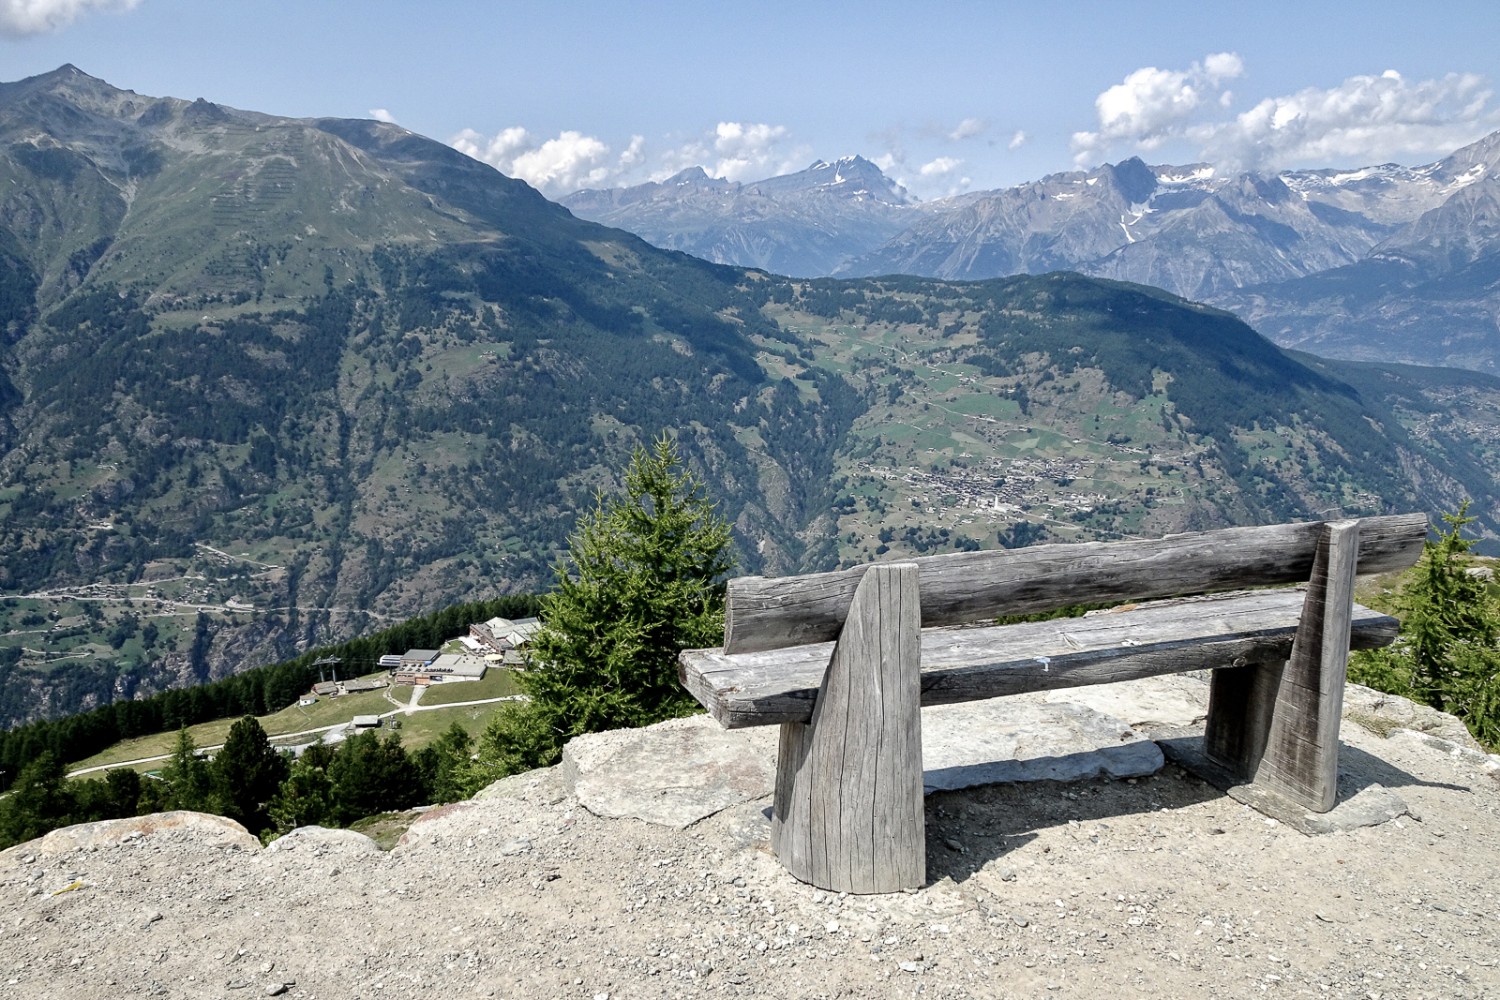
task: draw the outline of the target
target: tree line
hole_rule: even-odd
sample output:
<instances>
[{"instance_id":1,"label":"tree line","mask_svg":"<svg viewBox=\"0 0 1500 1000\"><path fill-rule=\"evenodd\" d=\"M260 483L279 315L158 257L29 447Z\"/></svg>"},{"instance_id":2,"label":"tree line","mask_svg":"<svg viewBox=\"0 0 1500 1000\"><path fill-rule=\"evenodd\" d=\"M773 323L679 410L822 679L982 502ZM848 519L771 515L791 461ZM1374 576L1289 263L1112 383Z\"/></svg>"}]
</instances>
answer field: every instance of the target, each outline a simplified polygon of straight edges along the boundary
<instances>
[{"instance_id":1,"label":"tree line","mask_svg":"<svg viewBox=\"0 0 1500 1000\"><path fill-rule=\"evenodd\" d=\"M316 742L295 759L273 747L256 718L247 715L232 725L224 746L211 758L201 755L187 729L180 730L172 756L159 773L143 775L127 768L111 769L100 779L67 781L65 764L49 752L24 765L9 794L0 800L0 850L67 825L178 810L216 813L237 821L255 836L270 839L305 825L346 826L365 816L407 809L425 802L456 801L477 791L471 759L471 738L456 721L436 742L409 754L395 731L382 737L372 730L349 737L335 746Z\"/></svg>"}]
</instances>

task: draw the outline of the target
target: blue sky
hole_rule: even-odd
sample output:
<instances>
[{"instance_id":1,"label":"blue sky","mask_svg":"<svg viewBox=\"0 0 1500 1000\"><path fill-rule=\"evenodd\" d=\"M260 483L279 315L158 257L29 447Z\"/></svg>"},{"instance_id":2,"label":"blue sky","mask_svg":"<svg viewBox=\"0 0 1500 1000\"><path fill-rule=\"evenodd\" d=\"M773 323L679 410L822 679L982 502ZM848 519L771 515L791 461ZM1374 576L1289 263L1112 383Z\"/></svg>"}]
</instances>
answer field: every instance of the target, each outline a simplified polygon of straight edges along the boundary
<instances>
[{"instance_id":1,"label":"blue sky","mask_svg":"<svg viewBox=\"0 0 1500 1000\"><path fill-rule=\"evenodd\" d=\"M69 63L122 88L292 116L382 117L470 152L556 196L582 186L605 187L663 177L689 164L745 181L857 152L871 158L922 198L1016 184L1052 172L1140 155L1152 163L1210 162L1249 168L1427 162L1500 127L1500 3L1311 3L931 3L562 3L366 0L0 0L0 80L15 80Z\"/></svg>"}]
</instances>

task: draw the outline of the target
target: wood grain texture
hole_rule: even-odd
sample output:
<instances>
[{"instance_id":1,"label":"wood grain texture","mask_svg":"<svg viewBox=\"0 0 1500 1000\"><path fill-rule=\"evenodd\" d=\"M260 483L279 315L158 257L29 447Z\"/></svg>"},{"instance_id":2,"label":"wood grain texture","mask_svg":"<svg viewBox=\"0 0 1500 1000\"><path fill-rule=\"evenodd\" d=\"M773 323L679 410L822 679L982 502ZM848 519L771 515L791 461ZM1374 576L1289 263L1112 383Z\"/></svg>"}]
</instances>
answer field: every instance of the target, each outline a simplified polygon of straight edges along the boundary
<instances>
[{"instance_id":1,"label":"wood grain texture","mask_svg":"<svg viewBox=\"0 0 1500 1000\"><path fill-rule=\"evenodd\" d=\"M1346 676L1355 570L1360 539L1360 523L1351 521L1329 524L1326 537L1319 545L1315 567L1293 649L1273 693L1275 700L1263 755L1253 777L1255 783L1282 794L1315 813L1327 812L1335 805L1339 747L1338 734Z\"/></svg>"},{"instance_id":2,"label":"wood grain texture","mask_svg":"<svg viewBox=\"0 0 1500 1000\"><path fill-rule=\"evenodd\" d=\"M1158 540L1045 545L1025 549L945 554L912 560L919 568L923 627L956 625L998 616L1048 611L1071 604L1153 599L1306 582L1311 576L1315 547L1324 522L1217 530L1170 536ZM729 653L744 653L833 640L838 634L860 577L876 563L835 572L783 578L742 577L729 582L724 650ZM1358 573L1388 572L1415 564L1429 529L1425 514L1370 517L1362 521Z\"/></svg>"},{"instance_id":3,"label":"wood grain texture","mask_svg":"<svg viewBox=\"0 0 1500 1000\"><path fill-rule=\"evenodd\" d=\"M912 564L882 565L861 580L847 621L822 680L810 722L782 725L772 832L773 849L790 874L821 889L857 893L889 892L920 887L925 881L925 849L920 742L918 572Z\"/></svg>"},{"instance_id":4,"label":"wood grain texture","mask_svg":"<svg viewBox=\"0 0 1500 1000\"><path fill-rule=\"evenodd\" d=\"M1088 685L1191 670L1285 661L1290 655L1304 603L1304 589L1286 589L1154 602L1076 618L1003 626L921 630L921 700L924 705L954 703L1022 692ZM718 650L685 650L678 661L682 683L726 729L809 720L834 648L830 642L762 652L726 654ZM1374 648L1394 642L1400 623L1395 619L1356 605L1350 638L1354 648Z\"/></svg>"}]
</instances>

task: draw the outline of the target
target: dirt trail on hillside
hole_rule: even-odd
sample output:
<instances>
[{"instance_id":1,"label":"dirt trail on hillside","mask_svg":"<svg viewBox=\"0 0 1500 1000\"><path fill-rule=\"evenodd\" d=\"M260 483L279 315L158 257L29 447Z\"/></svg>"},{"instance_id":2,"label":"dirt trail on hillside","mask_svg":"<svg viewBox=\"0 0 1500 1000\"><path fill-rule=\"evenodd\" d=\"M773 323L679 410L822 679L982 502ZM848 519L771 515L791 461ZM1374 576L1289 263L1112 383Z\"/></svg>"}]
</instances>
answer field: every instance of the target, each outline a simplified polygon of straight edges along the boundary
<instances>
[{"instance_id":1,"label":"dirt trail on hillside","mask_svg":"<svg viewBox=\"0 0 1500 1000\"><path fill-rule=\"evenodd\" d=\"M561 768L505 780L472 802L429 812L389 854L346 832L303 831L263 850L225 821L185 814L89 827L0 854L0 996L45 1000L135 997L459 998L816 997L1240 997L1479 998L1500 996L1500 793L1493 758L1399 728L1385 738L1345 722L1346 748L1409 803L1412 815L1374 827L1310 838L1254 811L1174 766L1140 780L992 786L927 799L928 886L914 893L849 898L812 889L788 877L766 849L765 801L733 807L684 831L594 816L570 797Z\"/></svg>"}]
</instances>

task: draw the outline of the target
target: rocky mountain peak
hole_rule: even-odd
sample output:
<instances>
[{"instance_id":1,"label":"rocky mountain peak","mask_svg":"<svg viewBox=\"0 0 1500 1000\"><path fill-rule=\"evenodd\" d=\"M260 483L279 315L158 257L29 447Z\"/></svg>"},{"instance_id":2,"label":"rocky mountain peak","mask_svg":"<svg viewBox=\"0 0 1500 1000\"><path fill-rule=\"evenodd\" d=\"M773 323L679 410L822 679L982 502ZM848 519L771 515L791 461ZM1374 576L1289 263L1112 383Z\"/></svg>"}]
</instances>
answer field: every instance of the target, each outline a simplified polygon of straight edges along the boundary
<instances>
[{"instance_id":1,"label":"rocky mountain peak","mask_svg":"<svg viewBox=\"0 0 1500 1000\"><path fill-rule=\"evenodd\" d=\"M1133 157L1107 168L1111 175L1117 188L1131 204L1142 204L1148 201L1158 186L1157 174L1138 157Z\"/></svg>"}]
</instances>

